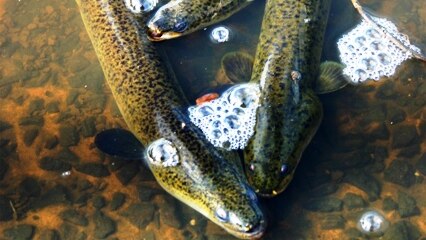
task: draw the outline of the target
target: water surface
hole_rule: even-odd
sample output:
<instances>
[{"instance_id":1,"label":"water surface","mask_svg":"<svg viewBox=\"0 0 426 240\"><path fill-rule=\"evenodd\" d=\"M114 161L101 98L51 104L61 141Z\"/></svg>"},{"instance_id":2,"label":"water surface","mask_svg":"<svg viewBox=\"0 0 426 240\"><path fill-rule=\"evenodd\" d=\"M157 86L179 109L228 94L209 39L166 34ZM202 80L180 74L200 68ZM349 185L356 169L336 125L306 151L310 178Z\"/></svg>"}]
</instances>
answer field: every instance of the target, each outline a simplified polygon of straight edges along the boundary
<instances>
[{"instance_id":1,"label":"water surface","mask_svg":"<svg viewBox=\"0 0 426 240\"><path fill-rule=\"evenodd\" d=\"M100 153L93 145L93 137L100 131L115 127L126 127L104 81L104 77L82 22L74 1L43 0L0 0L0 239L95 239L233 239L222 230L188 207L175 200L159 187L147 169L138 162L111 158ZM359 218L365 211L374 210L380 212L391 223L381 239L426 239L426 140L425 99L426 89L426 64L415 60L404 62L393 78L349 87L335 93L321 96L325 111L324 121L301 161L294 180L286 191L276 198L263 201L269 214L269 226L265 239L367 239L356 227ZM232 51L244 51L254 55L262 17L263 1L255 1L252 5L224 22L179 39L159 44L159 49L168 59L188 97L192 101L201 94L226 82L220 67L220 60L225 53ZM368 0L364 4L383 16L389 16L417 45L424 46L426 37L426 6L421 0L393 1ZM338 60L335 43L340 36L356 25L359 19L349 2L335 0L333 5L325 41L323 59ZM217 25L227 26L233 32L230 42L215 44L209 40L210 31Z\"/></svg>"}]
</instances>

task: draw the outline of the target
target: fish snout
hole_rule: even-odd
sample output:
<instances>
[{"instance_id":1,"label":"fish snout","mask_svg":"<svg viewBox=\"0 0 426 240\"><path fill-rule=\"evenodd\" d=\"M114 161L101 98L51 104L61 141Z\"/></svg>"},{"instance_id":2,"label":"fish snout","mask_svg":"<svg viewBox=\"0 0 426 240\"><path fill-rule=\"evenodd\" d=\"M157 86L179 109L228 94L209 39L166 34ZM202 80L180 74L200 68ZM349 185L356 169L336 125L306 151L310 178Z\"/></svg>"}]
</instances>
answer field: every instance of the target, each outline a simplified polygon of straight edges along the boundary
<instances>
[{"instance_id":1,"label":"fish snout","mask_svg":"<svg viewBox=\"0 0 426 240\"><path fill-rule=\"evenodd\" d=\"M147 33L149 40L154 41L160 41L162 40L161 36L162 38L163 33L155 24L151 23L148 26Z\"/></svg>"},{"instance_id":2,"label":"fish snout","mask_svg":"<svg viewBox=\"0 0 426 240\"><path fill-rule=\"evenodd\" d=\"M250 163L246 165L246 171L247 179L250 185L255 191L259 196L268 198L273 197L284 191L287 186L292 178L292 169L286 164L281 164L275 167L267 164Z\"/></svg>"},{"instance_id":3,"label":"fish snout","mask_svg":"<svg viewBox=\"0 0 426 240\"><path fill-rule=\"evenodd\" d=\"M230 225L228 229L234 235L240 238L245 239L257 239L263 236L267 226L267 222L265 217L263 213L258 206L253 206L251 210L252 210L252 214L246 215L241 215L239 216L233 213L229 213L229 220L228 224Z\"/></svg>"}]
</instances>

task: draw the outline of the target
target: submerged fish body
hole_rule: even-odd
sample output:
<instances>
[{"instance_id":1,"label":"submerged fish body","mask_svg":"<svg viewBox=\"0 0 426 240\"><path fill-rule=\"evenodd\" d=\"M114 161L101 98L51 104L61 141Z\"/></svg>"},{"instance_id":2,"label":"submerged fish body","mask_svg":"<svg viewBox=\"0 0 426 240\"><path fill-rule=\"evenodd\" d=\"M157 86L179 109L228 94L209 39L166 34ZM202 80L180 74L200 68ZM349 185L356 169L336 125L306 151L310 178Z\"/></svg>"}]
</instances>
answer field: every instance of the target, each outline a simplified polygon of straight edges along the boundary
<instances>
[{"instance_id":1,"label":"submerged fish body","mask_svg":"<svg viewBox=\"0 0 426 240\"><path fill-rule=\"evenodd\" d=\"M262 235L265 228L265 220L254 193L248 186L244 178L238 171L236 166L225 160L219 152L211 146L196 127L178 109L187 104L184 97L161 61L154 48L143 32L135 16L126 8L123 1L107 0L77 0L82 17L104 72L106 79L121 112L129 128L141 143L148 146L146 152L146 162L159 184L169 193L201 213L233 235L242 238L254 238Z\"/></svg>"},{"instance_id":2,"label":"submerged fish body","mask_svg":"<svg viewBox=\"0 0 426 240\"><path fill-rule=\"evenodd\" d=\"M251 83L259 83L260 91L259 106L257 112L255 133L244 150L245 171L250 185L262 196L273 196L283 191L287 186L292 178L297 165L305 148L315 133L322 119L322 106L312 89L318 76L323 38L330 4L330 0L271 0L267 1L252 74Z\"/></svg>"},{"instance_id":3,"label":"submerged fish body","mask_svg":"<svg viewBox=\"0 0 426 240\"><path fill-rule=\"evenodd\" d=\"M203 28L207 26L225 19L249 4L252 0L172 0L160 8L151 19L148 23L148 34L151 41L160 41L178 37L195 31Z\"/></svg>"}]
</instances>

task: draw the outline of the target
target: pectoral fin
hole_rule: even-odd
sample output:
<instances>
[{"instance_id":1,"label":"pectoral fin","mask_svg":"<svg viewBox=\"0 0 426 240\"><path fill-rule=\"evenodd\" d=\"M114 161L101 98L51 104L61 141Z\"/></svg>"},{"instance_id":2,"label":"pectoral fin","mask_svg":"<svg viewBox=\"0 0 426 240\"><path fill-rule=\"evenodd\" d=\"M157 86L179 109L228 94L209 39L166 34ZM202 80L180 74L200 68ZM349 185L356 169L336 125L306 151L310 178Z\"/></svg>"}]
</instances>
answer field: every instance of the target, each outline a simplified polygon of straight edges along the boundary
<instances>
[{"instance_id":1,"label":"pectoral fin","mask_svg":"<svg viewBox=\"0 0 426 240\"><path fill-rule=\"evenodd\" d=\"M253 65L253 58L250 54L243 52L231 52L226 54L222 59L222 68L224 71L226 76L234 83L244 83L250 81Z\"/></svg>"},{"instance_id":2,"label":"pectoral fin","mask_svg":"<svg viewBox=\"0 0 426 240\"><path fill-rule=\"evenodd\" d=\"M341 89L347 85L349 80L345 77L343 73L344 65L339 63L330 61L325 61L320 66L320 74L318 79L316 82L314 90L318 94L323 94L333 92Z\"/></svg>"},{"instance_id":3,"label":"pectoral fin","mask_svg":"<svg viewBox=\"0 0 426 240\"><path fill-rule=\"evenodd\" d=\"M96 135L95 140L95 144L98 149L107 154L116 157L132 160L143 159L144 153L144 147L139 141L130 131L122 129L109 129L102 132Z\"/></svg>"}]
</instances>

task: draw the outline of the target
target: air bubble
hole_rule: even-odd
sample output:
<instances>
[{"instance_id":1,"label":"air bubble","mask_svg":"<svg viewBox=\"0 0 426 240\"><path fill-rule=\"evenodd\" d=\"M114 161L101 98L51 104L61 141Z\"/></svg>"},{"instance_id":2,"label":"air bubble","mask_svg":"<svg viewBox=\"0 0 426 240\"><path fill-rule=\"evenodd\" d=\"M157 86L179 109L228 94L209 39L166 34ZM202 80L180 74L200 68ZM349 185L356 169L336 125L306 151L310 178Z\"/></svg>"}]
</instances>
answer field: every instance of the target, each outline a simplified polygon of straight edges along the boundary
<instances>
[{"instance_id":1,"label":"air bubble","mask_svg":"<svg viewBox=\"0 0 426 240\"><path fill-rule=\"evenodd\" d=\"M213 122L212 123L212 127L215 128L219 128L221 125L221 121L217 120Z\"/></svg>"},{"instance_id":2,"label":"air bubble","mask_svg":"<svg viewBox=\"0 0 426 240\"><path fill-rule=\"evenodd\" d=\"M366 38L362 36L358 37L355 39L355 41L359 46L360 47L364 46L365 42L366 42Z\"/></svg>"},{"instance_id":3,"label":"air bubble","mask_svg":"<svg viewBox=\"0 0 426 240\"><path fill-rule=\"evenodd\" d=\"M375 69L373 68L377 66L377 61L371 58L367 58L369 59L364 59L363 62L367 69L368 70L370 70Z\"/></svg>"},{"instance_id":4,"label":"air bubble","mask_svg":"<svg viewBox=\"0 0 426 240\"><path fill-rule=\"evenodd\" d=\"M224 122L232 129L236 129L240 127L239 120L237 116L233 115L230 115L224 118Z\"/></svg>"},{"instance_id":5,"label":"air bubble","mask_svg":"<svg viewBox=\"0 0 426 240\"><path fill-rule=\"evenodd\" d=\"M227 150L236 149L243 149L254 132L254 128L256 121L256 112L258 105L259 88L258 84L248 83L233 86L223 93L222 96L207 103L194 107L189 107L189 118L196 126L200 128L210 142L216 147L226 148Z\"/></svg>"},{"instance_id":6,"label":"air bubble","mask_svg":"<svg viewBox=\"0 0 426 240\"><path fill-rule=\"evenodd\" d=\"M211 115L214 111L213 110L210 106L203 106L199 108L199 113L203 116L207 116Z\"/></svg>"},{"instance_id":7,"label":"air bubble","mask_svg":"<svg viewBox=\"0 0 426 240\"><path fill-rule=\"evenodd\" d=\"M231 143L229 141L225 141L225 143L224 141L222 147L226 149L229 149L231 147Z\"/></svg>"},{"instance_id":8,"label":"air bubble","mask_svg":"<svg viewBox=\"0 0 426 240\"><path fill-rule=\"evenodd\" d=\"M371 20L380 27L378 28L372 27L371 23L364 20L351 31L338 40L338 48L340 52L340 56L342 63L346 65L343 71L345 75L349 76L353 82L362 82L369 79L378 80L383 76L391 77L395 72L396 68L405 60L414 57L414 53L421 54L421 50L415 46L411 45L407 36L399 32L396 26L390 21L384 18L379 18L371 16ZM371 57L376 61L366 61Z\"/></svg>"},{"instance_id":9,"label":"air bubble","mask_svg":"<svg viewBox=\"0 0 426 240\"><path fill-rule=\"evenodd\" d=\"M158 2L158 0L125 0L125 4L128 9L133 13L141 13L142 11L147 12L151 11L152 10L157 6Z\"/></svg>"},{"instance_id":10,"label":"air bubble","mask_svg":"<svg viewBox=\"0 0 426 240\"><path fill-rule=\"evenodd\" d=\"M234 113L239 116L241 116L245 114L244 110L243 110L240 108L234 108L233 110L233 114Z\"/></svg>"},{"instance_id":11,"label":"air bubble","mask_svg":"<svg viewBox=\"0 0 426 240\"><path fill-rule=\"evenodd\" d=\"M228 135L229 133L229 129L227 128L225 128L223 129L224 133Z\"/></svg>"},{"instance_id":12,"label":"air bubble","mask_svg":"<svg viewBox=\"0 0 426 240\"><path fill-rule=\"evenodd\" d=\"M210 39L215 43L221 43L226 42L229 40L230 36L230 32L229 28L222 26L220 26L213 29L210 35Z\"/></svg>"},{"instance_id":13,"label":"air bubble","mask_svg":"<svg viewBox=\"0 0 426 240\"><path fill-rule=\"evenodd\" d=\"M360 218L358 224L358 228L363 232L369 234L374 234L383 233L386 229L388 227L388 223L382 215L376 211L368 211L363 214Z\"/></svg>"},{"instance_id":14,"label":"air bubble","mask_svg":"<svg viewBox=\"0 0 426 240\"><path fill-rule=\"evenodd\" d=\"M378 54L378 57L381 64L386 65L390 64L391 63L391 59L390 58L387 54L383 53L379 53L381 54Z\"/></svg>"},{"instance_id":15,"label":"air bubble","mask_svg":"<svg viewBox=\"0 0 426 240\"><path fill-rule=\"evenodd\" d=\"M374 29L369 29L366 31L366 35L371 38L380 38L380 35L378 31Z\"/></svg>"},{"instance_id":16,"label":"air bubble","mask_svg":"<svg viewBox=\"0 0 426 240\"><path fill-rule=\"evenodd\" d=\"M257 87L256 88L252 86L248 85L244 86L240 86L236 88L230 93L229 97L229 101L231 104L236 105L243 108L249 108L257 104L259 97L259 91Z\"/></svg>"},{"instance_id":17,"label":"air bubble","mask_svg":"<svg viewBox=\"0 0 426 240\"><path fill-rule=\"evenodd\" d=\"M375 40L377 41L370 42L372 43L370 44L371 48L372 48L377 51L384 49L384 48L383 44L379 41Z\"/></svg>"},{"instance_id":18,"label":"air bubble","mask_svg":"<svg viewBox=\"0 0 426 240\"><path fill-rule=\"evenodd\" d=\"M212 134L213 138L218 139L221 137L222 133L220 130L216 129L212 131Z\"/></svg>"},{"instance_id":19,"label":"air bubble","mask_svg":"<svg viewBox=\"0 0 426 240\"><path fill-rule=\"evenodd\" d=\"M177 150L175 146L169 141L163 138L162 138L155 141L148 146L147 151L147 155L150 162L156 165L161 165L167 167L172 166L176 166L179 162L179 158Z\"/></svg>"},{"instance_id":20,"label":"air bubble","mask_svg":"<svg viewBox=\"0 0 426 240\"><path fill-rule=\"evenodd\" d=\"M367 75L366 71L362 70L363 69L359 69L355 71L355 73L357 76L359 80L363 81L367 79Z\"/></svg>"}]
</instances>

